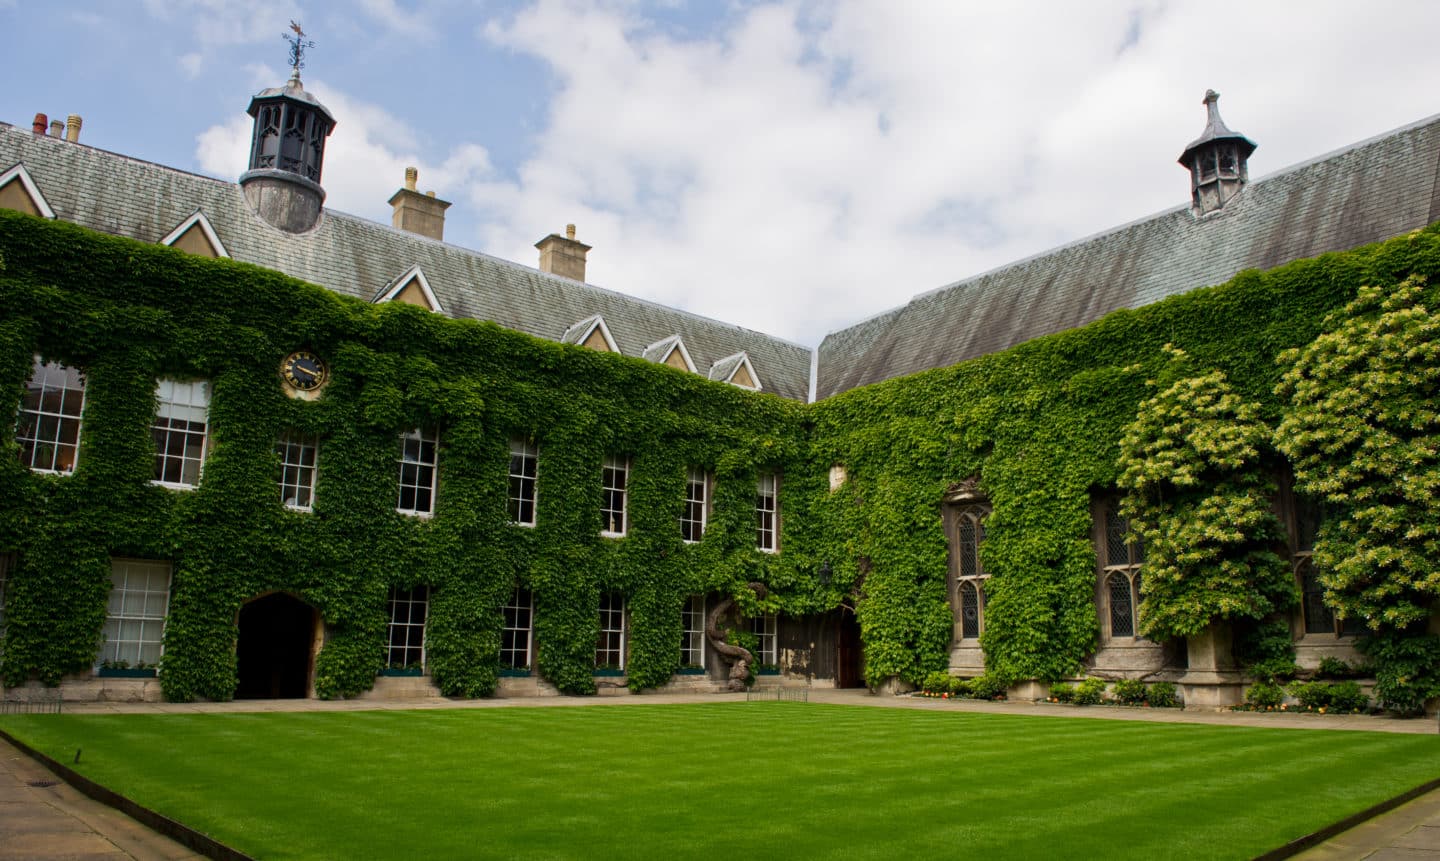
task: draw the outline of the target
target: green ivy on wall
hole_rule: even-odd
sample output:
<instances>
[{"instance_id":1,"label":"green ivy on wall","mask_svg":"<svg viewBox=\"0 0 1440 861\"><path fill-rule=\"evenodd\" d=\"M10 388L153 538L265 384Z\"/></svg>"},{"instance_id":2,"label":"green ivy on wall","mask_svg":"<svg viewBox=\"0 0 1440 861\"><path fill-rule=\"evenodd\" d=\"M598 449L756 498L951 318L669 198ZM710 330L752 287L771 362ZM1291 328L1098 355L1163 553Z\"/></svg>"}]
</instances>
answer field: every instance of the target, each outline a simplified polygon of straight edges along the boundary
<instances>
[{"instance_id":1,"label":"green ivy on wall","mask_svg":"<svg viewBox=\"0 0 1440 861\"><path fill-rule=\"evenodd\" d=\"M789 471L801 460L801 406L641 361L548 342L481 322L452 320L401 304L369 305L239 262L205 259L0 211L0 366L8 393L0 410L15 414L33 353L85 370L87 399L78 468L64 478L31 474L18 463L11 433L0 461L0 551L17 552L18 565L7 586L3 677L11 685L33 676L50 683L94 664L114 556L170 559L174 573L160 681L169 700L229 699L237 684L234 644L239 607L257 594L285 590L315 607L326 623L326 641L315 662L315 686L321 697L350 696L369 688L383 665L389 589L424 584L433 588L426 645L433 678L446 695L482 696L496 687L504 603L517 585L534 590L539 671L566 692L590 693L600 591L620 591L630 608L628 682L638 688L663 684L679 664L682 604L688 594L747 592L746 581L794 582L781 557L755 551L754 488L758 469ZM210 379L212 441L198 489L180 493L150 485L156 377ZM441 430L440 485L434 518L414 519L395 512L398 434L417 426ZM276 440L288 429L320 437L320 467L313 513L292 512L280 505ZM513 434L534 436L540 448L537 526L528 529L507 523L508 441ZM627 538L600 538L600 463L607 452L632 454ZM333 378L314 403L285 398L276 372L284 355L304 346L328 358ZM678 525L688 464L713 470L717 483L710 526L700 544L683 544ZM782 510L793 491L782 486Z\"/></svg>"},{"instance_id":2,"label":"green ivy on wall","mask_svg":"<svg viewBox=\"0 0 1440 861\"><path fill-rule=\"evenodd\" d=\"M599 596L619 591L630 609L628 683L636 689L664 684L679 663L682 606L688 594L732 595L748 612L820 613L849 602L861 623L867 681L919 681L948 664L952 633L940 502L949 486L976 475L993 508L982 553L990 578L982 639L989 673L1003 681L1070 676L1096 645L1095 557L1090 538L1091 496L1117 486L1121 437L1168 360L1164 344L1184 349L1196 368L1222 372L1236 398L1256 405L1255 421L1274 426L1288 409L1276 355L1311 343L1364 284L1391 284L1440 271L1440 232L1427 230L1369 247L1258 272L964 363L856 389L809 406L722 385L651 363L544 341L482 322L450 319L402 304L369 305L248 264L199 257L0 211L0 366L13 415L34 353L85 369L87 405L78 468L66 478L31 474L10 451L0 461L0 551L18 554L8 591L2 676L8 685L36 676L50 683L93 664L115 555L171 560L175 572L161 681L169 699L227 699L235 689L236 616L244 602L267 591L289 591L319 610L328 633L315 670L320 696L351 696L368 688L384 662L387 591L422 584L432 587L427 647L432 676L445 694L482 697L496 688L504 603L517 585L534 591L538 673L568 693L591 693ZM150 484L155 380L161 376L210 379L212 448L196 491L172 492ZM440 430L440 489L433 519L396 514L397 434L419 426ZM290 512L280 505L275 440L288 429L320 436L320 473L313 513ZM540 449L536 527L511 526L506 513L508 439L533 435ZM607 453L630 455L630 530L623 540L600 537L600 464ZM288 400L276 375L282 356L304 346L329 359L333 379L317 402ZM683 544L678 524L691 464L715 474L713 514L701 543ZM781 553L755 550L755 475L764 468L780 471ZM834 491L826 480L832 464L844 464L849 478ZM824 562L834 569L826 586L814 576ZM745 586L766 583L763 601Z\"/></svg>"}]
</instances>

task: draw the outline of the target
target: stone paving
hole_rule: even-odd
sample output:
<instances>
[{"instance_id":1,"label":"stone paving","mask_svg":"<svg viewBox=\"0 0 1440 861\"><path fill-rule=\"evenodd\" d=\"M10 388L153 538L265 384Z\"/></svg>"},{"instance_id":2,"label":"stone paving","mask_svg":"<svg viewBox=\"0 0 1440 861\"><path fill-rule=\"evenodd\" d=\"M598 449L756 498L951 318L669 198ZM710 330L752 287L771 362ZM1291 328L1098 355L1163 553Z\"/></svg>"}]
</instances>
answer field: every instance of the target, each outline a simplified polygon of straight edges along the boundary
<instances>
[{"instance_id":1,"label":"stone paving","mask_svg":"<svg viewBox=\"0 0 1440 861\"><path fill-rule=\"evenodd\" d=\"M200 858L190 850L154 832L112 808L89 799L12 746L0 740L0 859L55 861L67 859L136 859L157 861ZM1133 709L1012 702L999 703L872 695L863 690L809 689L809 702L953 712L966 712L1282 728L1415 733L1437 733L1435 719L1401 720L1387 717ZM65 712L73 714L178 714L283 711L335 711L572 706L619 707L630 704L742 702L736 694L653 693L632 696L503 698L456 701L438 697L385 701L254 700L225 703L65 703ZM1311 861L1398 861L1402 859L1440 860L1440 792L1435 790L1294 857Z\"/></svg>"}]
</instances>

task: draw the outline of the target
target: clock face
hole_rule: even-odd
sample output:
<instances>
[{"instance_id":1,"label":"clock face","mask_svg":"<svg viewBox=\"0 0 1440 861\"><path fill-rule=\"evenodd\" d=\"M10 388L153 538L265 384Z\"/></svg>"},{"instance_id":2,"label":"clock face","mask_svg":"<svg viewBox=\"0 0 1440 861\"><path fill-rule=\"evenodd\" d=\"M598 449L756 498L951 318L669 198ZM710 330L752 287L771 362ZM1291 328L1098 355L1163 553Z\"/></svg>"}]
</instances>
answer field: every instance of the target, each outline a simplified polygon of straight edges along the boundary
<instances>
[{"instance_id":1,"label":"clock face","mask_svg":"<svg viewBox=\"0 0 1440 861\"><path fill-rule=\"evenodd\" d=\"M298 390L307 392L317 390L328 378L328 370L324 362L312 352L301 350L293 353L283 361L280 374L286 382Z\"/></svg>"}]
</instances>

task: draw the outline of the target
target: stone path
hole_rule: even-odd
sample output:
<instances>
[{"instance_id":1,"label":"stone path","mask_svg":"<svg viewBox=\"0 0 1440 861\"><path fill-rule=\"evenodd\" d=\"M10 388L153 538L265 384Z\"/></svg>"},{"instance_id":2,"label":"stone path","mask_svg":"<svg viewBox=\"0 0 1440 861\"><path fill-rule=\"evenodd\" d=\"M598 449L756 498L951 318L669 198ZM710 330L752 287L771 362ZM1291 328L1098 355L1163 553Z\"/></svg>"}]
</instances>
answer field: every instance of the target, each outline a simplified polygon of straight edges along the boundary
<instances>
[{"instance_id":1,"label":"stone path","mask_svg":"<svg viewBox=\"0 0 1440 861\"><path fill-rule=\"evenodd\" d=\"M55 861L62 859L191 859L201 857L111 808L87 798L9 744L0 741L0 859ZM1434 719L1403 720L1371 716L1329 716L1082 707L1037 703L1001 703L871 695L866 691L811 689L809 702L938 711L1073 717L1102 720L1139 720L1176 723L1436 734L1438 725ZM737 702L742 698L733 694L654 693L631 696L502 698L462 701L434 697L389 701L268 700L221 703L65 703L65 712L73 714L178 714L280 711L339 711L570 706L619 707L630 704ZM1440 860L1440 790L1421 796L1295 857L1309 861L1398 861L1402 859Z\"/></svg>"},{"instance_id":2,"label":"stone path","mask_svg":"<svg viewBox=\"0 0 1440 861\"><path fill-rule=\"evenodd\" d=\"M185 847L156 833L116 810L85 796L13 746L0 739L0 859L25 859L31 861L57 861L61 859L119 861L166 861L201 858Z\"/></svg>"}]
</instances>

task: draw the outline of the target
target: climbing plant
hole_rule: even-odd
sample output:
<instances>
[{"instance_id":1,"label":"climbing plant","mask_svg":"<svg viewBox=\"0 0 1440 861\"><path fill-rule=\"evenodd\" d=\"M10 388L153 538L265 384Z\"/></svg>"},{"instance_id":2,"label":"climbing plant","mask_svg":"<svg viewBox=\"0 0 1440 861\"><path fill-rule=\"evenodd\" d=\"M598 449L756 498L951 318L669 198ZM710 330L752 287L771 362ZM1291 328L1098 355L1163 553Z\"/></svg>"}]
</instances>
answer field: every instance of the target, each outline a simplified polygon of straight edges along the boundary
<instances>
[{"instance_id":1,"label":"climbing plant","mask_svg":"<svg viewBox=\"0 0 1440 861\"><path fill-rule=\"evenodd\" d=\"M1285 351L1278 361L1287 369L1275 392L1289 403L1275 434L1275 444L1294 463L1295 489L1323 501L1327 508L1313 552L1328 602L1347 617L1363 620L1371 630L1399 631L1428 620L1440 596L1440 514L1440 361L1440 317L1429 310L1424 280L1413 276L1388 289L1368 285L1341 311L1326 317L1325 331L1304 347Z\"/></svg>"},{"instance_id":2,"label":"climbing plant","mask_svg":"<svg viewBox=\"0 0 1440 861\"><path fill-rule=\"evenodd\" d=\"M497 686L504 605L517 585L534 592L538 672L567 693L591 692L600 592L619 592L629 611L627 682L636 689L665 683L680 661L681 609L688 594L746 594L751 581L795 584L786 556L755 550L754 489L758 470L793 471L802 451L800 405L641 361L544 341L480 321L453 320L401 304L370 305L247 264L207 259L0 210L0 411L16 412L33 354L82 369L86 380L81 449L73 475L32 474L18 462L13 433L0 442L0 552L15 553L16 567L7 581L2 676L8 685L36 677L50 684L95 664L115 556L169 560L174 572L159 681L170 700L228 699L235 690L238 609L255 595L284 590L319 610L327 636L315 662L315 689L323 697L351 696L369 688L384 663L389 590L424 585L432 590L426 644L432 678L445 694L482 697ZM211 445L198 488L173 491L151 484L156 378L209 380ZM419 427L439 431L439 487L434 517L424 520L396 513L398 434ZM276 440L287 430L319 437L318 479L312 512L291 511L281 504ZM537 524L532 528L511 525L506 511L509 439L530 436L539 447ZM630 456L629 529L624 538L600 537L601 462L611 452ZM301 347L325 356L333 372L322 397L310 403L284 397L277 370L284 355ZM682 543L679 525L686 469L703 466L717 477L709 528L698 544ZM786 595L775 595L770 609L788 609ZM782 512L793 492L781 484Z\"/></svg>"},{"instance_id":3,"label":"climbing plant","mask_svg":"<svg viewBox=\"0 0 1440 861\"><path fill-rule=\"evenodd\" d=\"M1440 276L1440 234L1435 229L1234 279L956 365L869 385L806 406L738 389L633 358L601 354L403 305L368 305L251 265L200 257L0 211L0 410L15 411L34 354L83 369L87 398L78 464L72 476L40 476L20 467L8 433L0 457L0 552L16 554L6 589L6 628L0 672L7 684L89 670L95 660L114 556L170 560L174 575L160 681L169 699L227 699L236 688L236 613L248 599L268 591L288 591L317 609L328 632L315 669L321 696L350 696L366 689L384 664L386 597L391 588L431 587L427 648L431 676L446 695L484 696L496 688L504 604L517 585L534 593L536 672L566 693L592 692L599 595L619 592L630 611L627 681L634 689L663 685L680 662L681 611L689 594L731 597L745 612L828 613L843 605L860 621L867 682L919 681L949 664L954 631L941 503L949 487L973 477L991 506L981 556L988 579L981 637L989 677L998 683L1071 676L1098 643L1091 503L1122 481L1121 440L1173 360L1166 343L1186 352L1202 386L1188 394L1216 407L1206 422L1243 426L1244 441L1294 408L1275 355L1313 342L1363 286ZM1233 464L1176 436L1164 452L1219 477L1211 504L1170 482L1202 521L1216 522L1232 503L1249 523L1243 542L1203 536L1219 572L1244 559L1254 580L1210 600L1178 575L1168 598L1146 597L1153 631L1182 632L1212 614L1251 612L1289 599L1259 545L1274 534L1251 502L1272 466L1248 456ZM180 493L150 484L156 378L210 380L212 445L197 489ZM397 434L420 426L440 432L439 491L432 519L396 513ZM312 513L291 512L280 504L275 440L288 429L320 437L319 479ZM513 435L532 437L539 449L537 525L510 525L506 509L508 444ZM630 456L630 530L619 540L600 536L600 465L607 453ZM276 374L282 357L301 347L328 358L333 378L313 403L285 398ZM714 475L713 511L703 541L685 545L678 526L690 465ZM755 549L755 478L762 469L780 473L780 553ZM1398 591L1417 608L1428 606L1419 579ZM1382 609L1403 622L1403 601ZM1337 601L1355 591L1332 581Z\"/></svg>"},{"instance_id":4,"label":"climbing plant","mask_svg":"<svg viewBox=\"0 0 1440 861\"><path fill-rule=\"evenodd\" d=\"M1289 564L1275 550L1284 543L1284 532L1272 508L1276 488L1261 459L1271 430L1259 419L1260 405L1240 398L1221 371L1195 372L1184 351L1167 344L1162 350L1168 362L1121 439L1118 486L1124 493L1120 509L1145 545L1144 591L1139 620L1139 633L1156 640L1199 635L1215 621L1258 620L1294 604L1297 596Z\"/></svg>"}]
</instances>

